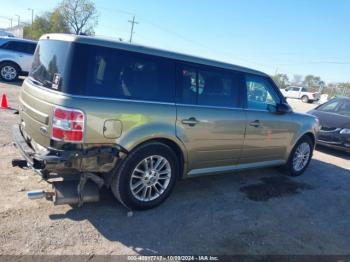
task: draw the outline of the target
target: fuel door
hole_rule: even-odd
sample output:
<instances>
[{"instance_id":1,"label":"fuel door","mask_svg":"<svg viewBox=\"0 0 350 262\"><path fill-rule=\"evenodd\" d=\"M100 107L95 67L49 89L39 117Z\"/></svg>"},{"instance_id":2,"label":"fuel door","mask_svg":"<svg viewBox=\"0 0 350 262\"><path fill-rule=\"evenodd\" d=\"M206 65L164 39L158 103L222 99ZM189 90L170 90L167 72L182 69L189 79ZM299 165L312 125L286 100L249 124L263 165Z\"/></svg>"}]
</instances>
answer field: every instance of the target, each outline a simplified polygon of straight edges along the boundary
<instances>
[{"instance_id":1,"label":"fuel door","mask_svg":"<svg viewBox=\"0 0 350 262\"><path fill-rule=\"evenodd\" d=\"M113 119L109 119L104 122L103 133L104 137L108 138L113 139L120 137L122 133L122 125L121 121Z\"/></svg>"}]
</instances>

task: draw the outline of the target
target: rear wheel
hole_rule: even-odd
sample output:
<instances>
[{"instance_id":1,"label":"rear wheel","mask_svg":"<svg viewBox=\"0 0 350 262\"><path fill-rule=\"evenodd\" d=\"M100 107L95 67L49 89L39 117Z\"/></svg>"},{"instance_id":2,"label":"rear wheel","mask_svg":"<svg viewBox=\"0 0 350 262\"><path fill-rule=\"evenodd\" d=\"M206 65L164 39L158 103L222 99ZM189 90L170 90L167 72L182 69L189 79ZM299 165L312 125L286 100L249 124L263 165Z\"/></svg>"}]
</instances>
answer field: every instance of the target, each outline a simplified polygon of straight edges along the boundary
<instances>
[{"instance_id":1,"label":"rear wheel","mask_svg":"<svg viewBox=\"0 0 350 262\"><path fill-rule=\"evenodd\" d=\"M294 176L298 176L302 174L305 170L309 164L313 153L313 143L311 139L307 136L303 136L298 142L293 149L290 155L287 163L285 167L287 174L287 175Z\"/></svg>"},{"instance_id":2,"label":"rear wheel","mask_svg":"<svg viewBox=\"0 0 350 262\"><path fill-rule=\"evenodd\" d=\"M0 64L0 78L7 82L11 82L17 80L20 72L20 68L15 63L9 62L5 62Z\"/></svg>"},{"instance_id":3,"label":"rear wheel","mask_svg":"<svg viewBox=\"0 0 350 262\"><path fill-rule=\"evenodd\" d=\"M179 168L177 157L171 148L164 144L157 142L151 142L140 146L130 153L121 165L116 171L112 180L111 187L114 196L124 205L128 208L138 210L143 210L152 208L163 202L170 194L174 186L178 176Z\"/></svg>"},{"instance_id":4,"label":"rear wheel","mask_svg":"<svg viewBox=\"0 0 350 262\"><path fill-rule=\"evenodd\" d=\"M303 101L301 102L308 103L309 101L309 100L308 96L304 95L305 96L302 96L301 100Z\"/></svg>"}]
</instances>

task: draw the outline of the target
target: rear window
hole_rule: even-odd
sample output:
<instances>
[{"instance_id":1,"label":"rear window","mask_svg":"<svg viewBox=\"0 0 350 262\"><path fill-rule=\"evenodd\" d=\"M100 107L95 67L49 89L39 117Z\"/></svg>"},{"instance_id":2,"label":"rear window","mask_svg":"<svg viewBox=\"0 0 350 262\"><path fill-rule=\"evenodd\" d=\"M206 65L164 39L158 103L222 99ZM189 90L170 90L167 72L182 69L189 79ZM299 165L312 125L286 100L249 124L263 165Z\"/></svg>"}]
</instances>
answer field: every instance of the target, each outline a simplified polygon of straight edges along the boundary
<instances>
[{"instance_id":1,"label":"rear window","mask_svg":"<svg viewBox=\"0 0 350 262\"><path fill-rule=\"evenodd\" d=\"M64 92L68 92L68 73L70 68L69 65L69 56L71 45L69 42L46 40L41 40L39 43L33 58L32 68L29 74L30 79L35 81L36 84L52 89Z\"/></svg>"},{"instance_id":2,"label":"rear window","mask_svg":"<svg viewBox=\"0 0 350 262\"><path fill-rule=\"evenodd\" d=\"M34 58L33 69L30 75L35 79L41 82L44 86L74 95L124 99L130 99L150 101L169 102L174 102L175 99L174 62L168 59L154 56L111 48L75 43L71 44L63 42L49 40L40 42L40 43Z\"/></svg>"}]
</instances>

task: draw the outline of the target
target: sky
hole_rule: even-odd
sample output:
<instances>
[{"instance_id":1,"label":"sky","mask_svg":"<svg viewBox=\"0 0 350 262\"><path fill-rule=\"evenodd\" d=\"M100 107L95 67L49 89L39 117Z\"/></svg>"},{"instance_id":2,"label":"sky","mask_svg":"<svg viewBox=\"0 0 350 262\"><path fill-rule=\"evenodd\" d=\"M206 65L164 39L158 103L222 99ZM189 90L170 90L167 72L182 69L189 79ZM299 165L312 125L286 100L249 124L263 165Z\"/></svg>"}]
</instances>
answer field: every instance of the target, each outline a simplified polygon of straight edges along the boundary
<instances>
[{"instance_id":1,"label":"sky","mask_svg":"<svg viewBox=\"0 0 350 262\"><path fill-rule=\"evenodd\" d=\"M133 38L134 43L180 52L227 62L260 70L270 74L285 73L291 78L296 74L301 75L313 74L319 76L327 82L350 82L350 0L344 0L195 0L96 0L95 3L99 13L99 22L95 30L97 36L120 38L129 42L131 25L128 21L135 15L136 20L135 31ZM18 23L16 15L20 15L21 21L29 22L31 18L31 12L28 8L34 9L35 14L39 15L56 7L60 0L20 0L12 1L0 0L0 28L9 26L8 17L13 17L13 24Z\"/></svg>"}]
</instances>

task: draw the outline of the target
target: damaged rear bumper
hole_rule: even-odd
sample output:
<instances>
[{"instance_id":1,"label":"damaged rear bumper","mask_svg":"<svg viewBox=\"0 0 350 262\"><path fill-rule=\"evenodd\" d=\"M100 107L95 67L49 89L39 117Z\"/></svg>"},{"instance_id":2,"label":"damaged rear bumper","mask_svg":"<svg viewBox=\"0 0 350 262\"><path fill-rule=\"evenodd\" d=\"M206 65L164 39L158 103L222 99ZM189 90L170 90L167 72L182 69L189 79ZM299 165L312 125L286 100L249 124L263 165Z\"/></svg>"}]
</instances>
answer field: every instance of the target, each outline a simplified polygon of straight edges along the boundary
<instances>
[{"instance_id":1,"label":"damaged rear bumper","mask_svg":"<svg viewBox=\"0 0 350 262\"><path fill-rule=\"evenodd\" d=\"M111 171L116 165L120 153L125 151L124 149L117 146L106 146L92 147L80 150L60 150L52 148L46 148L42 151L36 152L31 145L31 143L25 140L19 124L12 127L13 143L18 149L23 158L26 160L28 166L34 169L35 172L46 178L52 173L64 175L68 174L73 174L85 172L100 173L106 173Z\"/></svg>"}]
</instances>

